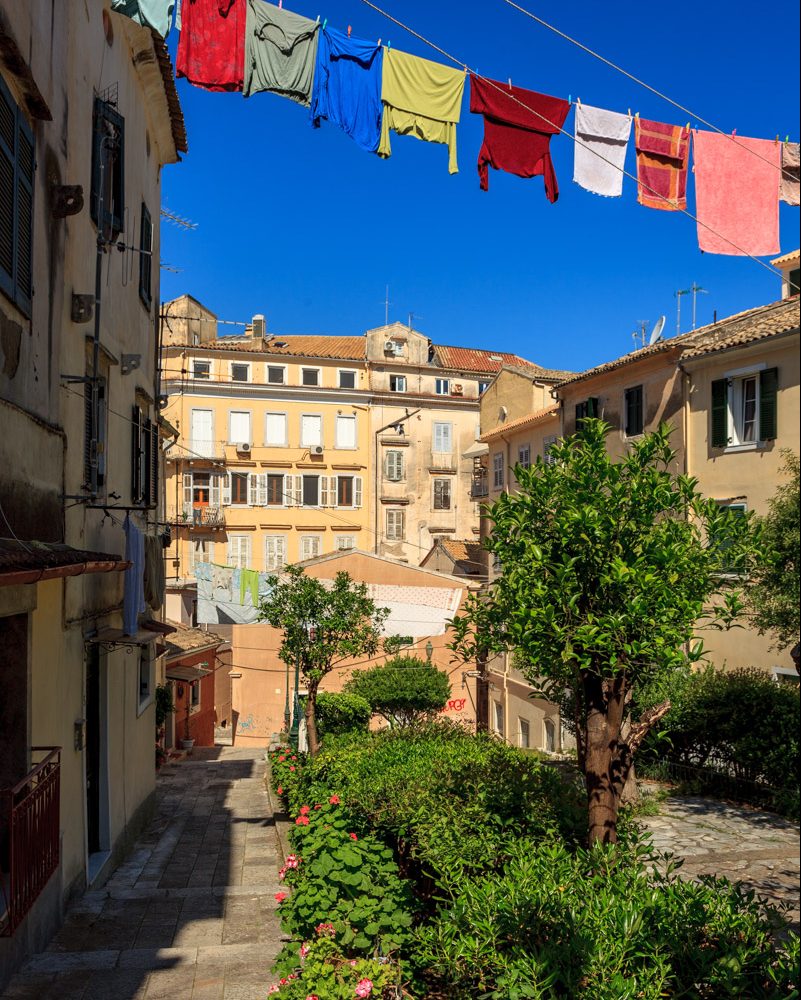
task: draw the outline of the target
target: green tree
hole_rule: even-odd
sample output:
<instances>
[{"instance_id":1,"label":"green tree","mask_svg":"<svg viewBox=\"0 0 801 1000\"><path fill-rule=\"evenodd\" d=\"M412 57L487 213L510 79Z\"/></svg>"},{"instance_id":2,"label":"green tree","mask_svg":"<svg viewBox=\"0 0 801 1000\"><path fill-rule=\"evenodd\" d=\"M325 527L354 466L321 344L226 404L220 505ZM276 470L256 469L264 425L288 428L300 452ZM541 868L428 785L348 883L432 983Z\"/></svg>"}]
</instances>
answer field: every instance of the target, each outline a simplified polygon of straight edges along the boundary
<instances>
[{"instance_id":1,"label":"green tree","mask_svg":"<svg viewBox=\"0 0 801 1000\"><path fill-rule=\"evenodd\" d=\"M799 456L785 450L782 470L787 477L770 502L768 515L761 519L763 543L767 557L755 568L748 596L755 623L761 634L769 633L773 636L776 650L781 650L789 645L794 644L793 656L797 671L799 667L798 646L801 629L801 603L798 596L801 591L801 489Z\"/></svg>"},{"instance_id":2,"label":"green tree","mask_svg":"<svg viewBox=\"0 0 801 1000\"><path fill-rule=\"evenodd\" d=\"M666 424L632 444L624 460L612 461L604 444L609 425L587 418L581 432L551 448L551 463L515 469L520 492L503 495L487 510L494 526L486 546L501 561L502 575L485 592L471 597L463 613L454 620L456 634L452 647L467 661L484 648L496 653L513 650L525 674L549 698L574 704L579 764L587 782L589 842L616 842L619 803L636 748L671 706L667 698L657 705L642 703L642 693L690 659L696 662L703 654L703 644L694 638L699 622L708 627L728 627L742 610L740 571L746 572L755 553L751 516L739 517L698 494L694 479L670 471L675 457Z\"/></svg>"},{"instance_id":3,"label":"green tree","mask_svg":"<svg viewBox=\"0 0 801 1000\"><path fill-rule=\"evenodd\" d=\"M444 709L451 694L451 688L447 675L426 661L412 656L397 656L368 670L356 671L344 687L346 691L362 697L369 703L374 714L382 716L391 727L402 727Z\"/></svg>"},{"instance_id":4,"label":"green tree","mask_svg":"<svg viewBox=\"0 0 801 1000\"><path fill-rule=\"evenodd\" d=\"M366 584L354 582L346 571L338 573L331 584L306 575L301 567L288 566L281 577L270 577L271 593L260 604L259 617L284 633L278 656L290 666L298 665L307 687L305 710L310 754L315 755L319 749L316 707L319 686L323 678L337 666L354 657L375 655L379 648L382 626L388 614L388 609L378 608L368 594Z\"/></svg>"}]
</instances>

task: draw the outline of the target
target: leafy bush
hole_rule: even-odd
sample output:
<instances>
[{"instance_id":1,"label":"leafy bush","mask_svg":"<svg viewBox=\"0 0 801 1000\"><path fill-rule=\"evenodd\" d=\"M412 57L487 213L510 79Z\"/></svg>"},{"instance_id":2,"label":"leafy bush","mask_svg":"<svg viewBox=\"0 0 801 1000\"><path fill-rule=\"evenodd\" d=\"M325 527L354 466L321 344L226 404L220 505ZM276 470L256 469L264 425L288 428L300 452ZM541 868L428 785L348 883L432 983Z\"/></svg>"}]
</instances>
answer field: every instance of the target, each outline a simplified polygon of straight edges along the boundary
<instances>
[{"instance_id":1,"label":"leafy bush","mask_svg":"<svg viewBox=\"0 0 801 1000\"><path fill-rule=\"evenodd\" d=\"M585 1000L653 1000L664 997L779 999L798 995L798 937L792 935L786 952L776 949L774 927L753 895L723 880L705 879L700 883L678 880L669 868L664 875L652 869L656 857L648 847L636 843L571 852L564 844L526 841L516 843L505 870L495 879L473 878L463 881L457 898L417 931L411 955L422 997L464 1000L480 997L495 1000L550 1000L559 996Z\"/></svg>"},{"instance_id":2,"label":"leafy bush","mask_svg":"<svg viewBox=\"0 0 801 1000\"><path fill-rule=\"evenodd\" d=\"M692 674L676 687L672 695L673 706L665 719L659 737L648 737L642 754L652 759L659 756L695 767L716 767L744 780L765 783L775 788L798 791L799 733L801 729L801 704L798 688L779 684L763 671L754 668L725 672L711 669Z\"/></svg>"},{"instance_id":3,"label":"leafy bush","mask_svg":"<svg viewBox=\"0 0 801 1000\"><path fill-rule=\"evenodd\" d=\"M317 699L317 720L321 736L367 730L372 714L371 706L365 699L357 695L345 693L321 692Z\"/></svg>"},{"instance_id":4,"label":"leafy bush","mask_svg":"<svg viewBox=\"0 0 801 1000\"><path fill-rule=\"evenodd\" d=\"M330 796L327 802L301 806L290 834L291 843L295 853L280 874L295 891L280 900L282 926L287 933L302 940L311 939L319 925L330 924L338 944L356 954L386 954L397 949L407 940L411 923L411 896L406 885L401 881L391 850L374 835L355 833L353 819L341 805L337 796Z\"/></svg>"},{"instance_id":5,"label":"leafy bush","mask_svg":"<svg viewBox=\"0 0 801 1000\"><path fill-rule=\"evenodd\" d=\"M349 959L331 938L324 927L315 940L303 945L278 963L278 972L285 972L280 981L268 989L268 995L274 995L279 1000L308 1000L313 997L317 1000L352 1000L359 997L383 997L387 988L399 986L400 972L397 963L384 959Z\"/></svg>"},{"instance_id":6,"label":"leafy bush","mask_svg":"<svg viewBox=\"0 0 801 1000\"><path fill-rule=\"evenodd\" d=\"M382 716L390 726L407 726L439 711L444 708L451 694L451 688L447 675L426 661L410 656L397 656L377 666L365 671L355 671L345 686L346 691L360 696L369 702L373 713Z\"/></svg>"}]
</instances>

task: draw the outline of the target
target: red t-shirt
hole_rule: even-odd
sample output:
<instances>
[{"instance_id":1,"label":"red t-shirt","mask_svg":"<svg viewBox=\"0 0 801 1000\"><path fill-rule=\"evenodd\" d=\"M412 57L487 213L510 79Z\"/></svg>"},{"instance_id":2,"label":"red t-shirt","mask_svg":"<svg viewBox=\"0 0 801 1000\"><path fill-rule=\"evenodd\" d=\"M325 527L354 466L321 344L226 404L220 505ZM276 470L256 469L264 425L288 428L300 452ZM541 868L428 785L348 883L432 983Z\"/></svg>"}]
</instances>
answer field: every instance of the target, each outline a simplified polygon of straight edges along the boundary
<instances>
[{"instance_id":1,"label":"red t-shirt","mask_svg":"<svg viewBox=\"0 0 801 1000\"><path fill-rule=\"evenodd\" d=\"M181 16L182 21L176 60L176 76L185 78L195 86L214 91L242 91L244 71L244 46L247 9L246 0L183 0Z\"/></svg>"}]
</instances>

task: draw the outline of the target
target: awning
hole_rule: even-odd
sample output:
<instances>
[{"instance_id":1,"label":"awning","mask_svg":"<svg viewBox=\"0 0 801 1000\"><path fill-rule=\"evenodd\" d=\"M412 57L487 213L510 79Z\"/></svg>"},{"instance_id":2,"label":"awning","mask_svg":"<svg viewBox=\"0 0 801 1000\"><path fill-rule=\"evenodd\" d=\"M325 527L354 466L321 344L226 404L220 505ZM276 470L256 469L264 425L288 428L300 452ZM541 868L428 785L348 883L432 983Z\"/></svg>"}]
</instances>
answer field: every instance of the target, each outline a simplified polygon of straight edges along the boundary
<instances>
[{"instance_id":1,"label":"awning","mask_svg":"<svg viewBox=\"0 0 801 1000\"><path fill-rule=\"evenodd\" d=\"M191 666L179 664L168 665L166 669L166 676L168 680L174 680L189 683L200 679L213 673L213 670L197 665Z\"/></svg>"},{"instance_id":2,"label":"awning","mask_svg":"<svg viewBox=\"0 0 801 1000\"><path fill-rule=\"evenodd\" d=\"M88 573L121 572L132 564L118 555L81 550L61 543L47 543L31 540L0 539L0 586L26 585L46 580L80 575Z\"/></svg>"},{"instance_id":3,"label":"awning","mask_svg":"<svg viewBox=\"0 0 801 1000\"><path fill-rule=\"evenodd\" d=\"M488 444L477 441L462 453L462 457L467 459L474 458L478 458L488 454L489 450Z\"/></svg>"},{"instance_id":4,"label":"awning","mask_svg":"<svg viewBox=\"0 0 801 1000\"><path fill-rule=\"evenodd\" d=\"M126 635L122 629L107 627L98 630L94 635L86 638L86 644L96 644L111 647L121 646L125 647L146 646L159 640L162 636L159 632L143 628L131 635Z\"/></svg>"}]
</instances>

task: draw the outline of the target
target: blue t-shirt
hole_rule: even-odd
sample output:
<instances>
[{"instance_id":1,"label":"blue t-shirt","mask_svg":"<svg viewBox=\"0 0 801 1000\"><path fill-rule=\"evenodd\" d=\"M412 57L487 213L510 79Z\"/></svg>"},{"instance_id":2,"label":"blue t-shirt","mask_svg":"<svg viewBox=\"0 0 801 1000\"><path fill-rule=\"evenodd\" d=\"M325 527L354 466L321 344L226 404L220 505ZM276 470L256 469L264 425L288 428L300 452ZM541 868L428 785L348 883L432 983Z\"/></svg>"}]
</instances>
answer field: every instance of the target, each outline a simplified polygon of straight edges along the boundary
<instances>
[{"instance_id":1,"label":"blue t-shirt","mask_svg":"<svg viewBox=\"0 0 801 1000\"><path fill-rule=\"evenodd\" d=\"M349 38L346 34L326 26L319 34L316 66L312 92L310 112L311 124L318 128L323 118L338 126L369 152L376 152L380 141L382 109L381 95L383 50L375 43Z\"/></svg>"}]
</instances>

